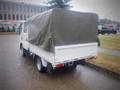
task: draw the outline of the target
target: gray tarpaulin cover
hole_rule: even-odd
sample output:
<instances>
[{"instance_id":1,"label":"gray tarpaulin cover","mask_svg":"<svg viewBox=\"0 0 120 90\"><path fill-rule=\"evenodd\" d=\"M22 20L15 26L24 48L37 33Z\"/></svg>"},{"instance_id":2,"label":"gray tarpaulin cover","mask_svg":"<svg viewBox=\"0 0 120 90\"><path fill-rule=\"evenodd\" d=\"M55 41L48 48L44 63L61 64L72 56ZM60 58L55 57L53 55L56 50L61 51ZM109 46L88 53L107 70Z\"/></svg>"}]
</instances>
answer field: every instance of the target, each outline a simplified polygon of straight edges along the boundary
<instances>
[{"instance_id":1,"label":"gray tarpaulin cover","mask_svg":"<svg viewBox=\"0 0 120 90\"><path fill-rule=\"evenodd\" d=\"M50 52L54 52L54 47L56 46L69 45L78 44L89 43L96 42L97 38L97 32L98 16L96 14L90 13L77 12L63 9L57 8L50 10L41 14L39 14L33 17L28 20L28 39L30 43L38 46L42 49Z\"/></svg>"}]
</instances>

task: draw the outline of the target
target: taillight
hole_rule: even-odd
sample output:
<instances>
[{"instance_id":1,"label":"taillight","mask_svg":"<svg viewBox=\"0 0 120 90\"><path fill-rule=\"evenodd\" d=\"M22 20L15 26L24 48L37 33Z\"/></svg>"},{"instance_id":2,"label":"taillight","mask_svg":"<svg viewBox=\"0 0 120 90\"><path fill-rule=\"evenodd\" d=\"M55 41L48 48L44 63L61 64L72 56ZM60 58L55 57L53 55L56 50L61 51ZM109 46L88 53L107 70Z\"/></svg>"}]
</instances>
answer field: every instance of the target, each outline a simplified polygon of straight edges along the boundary
<instances>
[{"instance_id":1,"label":"taillight","mask_svg":"<svg viewBox=\"0 0 120 90\"><path fill-rule=\"evenodd\" d=\"M64 64L58 64L54 67L59 68L64 67Z\"/></svg>"}]
</instances>

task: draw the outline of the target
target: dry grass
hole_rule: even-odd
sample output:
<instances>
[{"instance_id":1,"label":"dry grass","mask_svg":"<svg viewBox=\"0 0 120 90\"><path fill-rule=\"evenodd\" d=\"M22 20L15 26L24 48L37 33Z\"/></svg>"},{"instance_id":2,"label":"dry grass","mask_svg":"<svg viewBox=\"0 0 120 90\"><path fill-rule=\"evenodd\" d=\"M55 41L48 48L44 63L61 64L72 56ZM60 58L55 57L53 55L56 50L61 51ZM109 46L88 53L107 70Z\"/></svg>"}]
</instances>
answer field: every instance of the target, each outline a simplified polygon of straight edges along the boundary
<instances>
[{"instance_id":1,"label":"dry grass","mask_svg":"<svg viewBox=\"0 0 120 90\"><path fill-rule=\"evenodd\" d=\"M120 74L120 57L112 56L113 55L108 55L103 53L99 53L97 59L87 61L101 67L105 68L112 71L116 72Z\"/></svg>"},{"instance_id":2,"label":"dry grass","mask_svg":"<svg viewBox=\"0 0 120 90\"><path fill-rule=\"evenodd\" d=\"M120 35L99 35L99 38L101 45L102 48L108 48L120 50Z\"/></svg>"}]
</instances>

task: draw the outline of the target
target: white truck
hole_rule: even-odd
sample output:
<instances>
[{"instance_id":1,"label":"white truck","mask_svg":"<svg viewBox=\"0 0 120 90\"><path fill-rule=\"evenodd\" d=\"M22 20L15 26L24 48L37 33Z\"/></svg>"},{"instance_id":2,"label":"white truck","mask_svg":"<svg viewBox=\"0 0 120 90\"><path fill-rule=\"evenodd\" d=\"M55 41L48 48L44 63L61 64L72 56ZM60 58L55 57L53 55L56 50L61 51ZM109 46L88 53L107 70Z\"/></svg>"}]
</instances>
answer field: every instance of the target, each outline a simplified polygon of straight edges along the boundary
<instances>
[{"instance_id":1,"label":"white truck","mask_svg":"<svg viewBox=\"0 0 120 90\"><path fill-rule=\"evenodd\" d=\"M83 59L93 58L97 56L97 31L98 17L96 14L90 13L77 12L63 9L57 8L50 10L32 17L24 23L21 25L20 30L21 31L20 36L20 49L22 53L23 56L32 55L37 61L36 63L38 71L43 72L47 71L49 73L53 73L54 69L59 68L66 67L64 68L71 67L73 68L71 69L75 69L78 61L82 60Z\"/></svg>"}]
</instances>

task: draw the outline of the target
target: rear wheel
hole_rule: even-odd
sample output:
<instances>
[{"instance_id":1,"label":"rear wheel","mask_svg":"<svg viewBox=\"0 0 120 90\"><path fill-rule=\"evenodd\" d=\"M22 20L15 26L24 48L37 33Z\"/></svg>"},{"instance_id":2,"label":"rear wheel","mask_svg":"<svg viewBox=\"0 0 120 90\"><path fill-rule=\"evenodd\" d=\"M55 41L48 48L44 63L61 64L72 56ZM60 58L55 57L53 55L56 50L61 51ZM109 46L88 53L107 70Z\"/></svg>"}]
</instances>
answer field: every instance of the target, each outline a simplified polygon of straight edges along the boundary
<instances>
[{"instance_id":1,"label":"rear wheel","mask_svg":"<svg viewBox=\"0 0 120 90\"><path fill-rule=\"evenodd\" d=\"M22 56L26 57L27 53L27 50L22 47L21 50Z\"/></svg>"},{"instance_id":2,"label":"rear wheel","mask_svg":"<svg viewBox=\"0 0 120 90\"><path fill-rule=\"evenodd\" d=\"M40 57L37 57L37 68L39 72L43 73L45 71L45 67L43 65Z\"/></svg>"},{"instance_id":3,"label":"rear wheel","mask_svg":"<svg viewBox=\"0 0 120 90\"><path fill-rule=\"evenodd\" d=\"M83 59L79 61L79 64L84 65L86 65L86 63L85 59Z\"/></svg>"},{"instance_id":4,"label":"rear wheel","mask_svg":"<svg viewBox=\"0 0 120 90\"><path fill-rule=\"evenodd\" d=\"M53 67L51 63L48 63L47 66L47 73L49 74L53 74L54 72L54 71Z\"/></svg>"}]
</instances>

